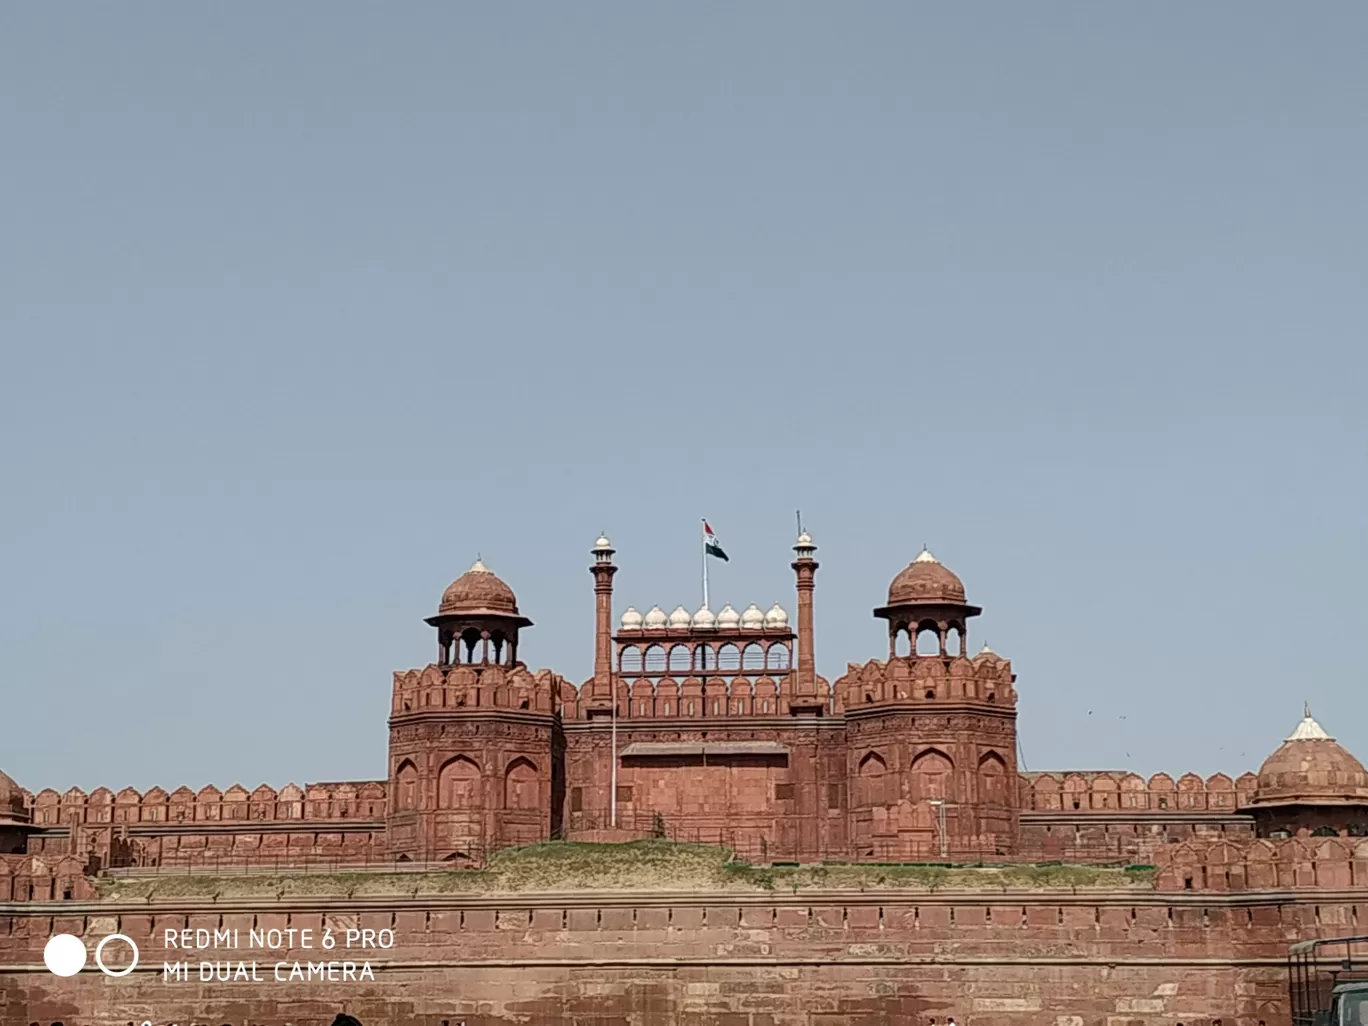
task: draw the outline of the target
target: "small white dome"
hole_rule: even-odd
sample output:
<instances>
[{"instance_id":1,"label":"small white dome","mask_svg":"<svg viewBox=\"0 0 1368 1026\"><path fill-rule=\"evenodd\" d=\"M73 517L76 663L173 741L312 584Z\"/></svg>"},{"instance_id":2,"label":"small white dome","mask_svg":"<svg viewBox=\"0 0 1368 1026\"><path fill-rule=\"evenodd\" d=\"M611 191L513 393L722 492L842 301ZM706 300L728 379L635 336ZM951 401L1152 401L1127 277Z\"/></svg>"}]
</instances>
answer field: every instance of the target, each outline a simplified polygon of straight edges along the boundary
<instances>
[{"instance_id":1,"label":"small white dome","mask_svg":"<svg viewBox=\"0 0 1368 1026\"><path fill-rule=\"evenodd\" d=\"M804 531L797 537L797 545L803 547L812 546L812 539L809 533Z\"/></svg>"},{"instance_id":2,"label":"small white dome","mask_svg":"<svg viewBox=\"0 0 1368 1026\"><path fill-rule=\"evenodd\" d=\"M996 654L986 643L983 647L976 655L973 659L986 658L997 658Z\"/></svg>"},{"instance_id":3,"label":"small white dome","mask_svg":"<svg viewBox=\"0 0 1368 1026\"><path fill-rule=\"evenodd\" d=\"M684 607L680 605L668 616L668 625L672 628L687 628L691 625L692 617Z\"/></svg>"},{"instance_id":4,"label":"small white dome","mask_svg":"<svg viewBox=\"0 0 1368 1026\"><path fill-rule=\"evenodd\" d=\"M694 615L692 621L692 627L695 629L714 629L717 625L717 618L706 606L702 606Z\"/></svg>"},{"instance_id":5,"label":"small white dome","mask_svg":"<svg viewBox=\"0 0 1368 1026\"><path fill-rule=\"evenodd\" d=\"M644 621L644 625L646 629L663 629L667 623L667 617L663 610L657 605L652 607L645 616Z\"/></svg>"},{"instance_id":6,"label":"small white dome","mask_svg":"<svg viewBox=\"0 0 1368 1026\"><path fill-rule=\"evenodd\" d=\"M630 630L641 629L643 625L643 619L642 614L633 607L629 607L623 615L621 619L620 628L626 630Z\"/></svg>"},{"instance_id":7,"label":"small white dome","mask_svg":"<svg viewBox=\"0 0 1368 1026\"><path fill-rule=\"evenodd\" d=\"M915 558L914 563L932 563L939 564L939 560L926 548L923 548L919 555Z\"/></svg>"},{"instance_id":8,"label":"small white dome","mask_svg":"<svg viewBox=\"0 0 1368 1026\"><path fill-rule=\"evenodd\" d=\"M748 628L760 628L764 626L765 615L753 602L743 613L741 617L741 626Z\"/></svg>"},{"instance_id":9,"label":"small white dome","mask_svg":"<svg viewBox=\"0 0 1368 1026\"><path fill-rule=\"evenodd\" d=\"M717 626L720 628L734 628L740 625L740 616L729 603L723 607L717 616Z\"/></svg>"},{"instance_id":10,"label":"small white dome","mask_svg":"<svg viewBox=\"0 0 1368 1026\"><path fill-rule=\"evenodd\" d=\"M600 535L595 543L594 548L595 551L606 551L612 549L612 542L604 535Z\"/></svg>"},{"instance_id":11,"label":"small white dome","mask_svg":"<svg viewBox=\"0 0 1368 1026\"><path fill-rule=\"evenodd\" d=\"M788 613L776 602L765 615L764 624L766 628L786 628L788 625Z\"/></svg>"}]
</instances>

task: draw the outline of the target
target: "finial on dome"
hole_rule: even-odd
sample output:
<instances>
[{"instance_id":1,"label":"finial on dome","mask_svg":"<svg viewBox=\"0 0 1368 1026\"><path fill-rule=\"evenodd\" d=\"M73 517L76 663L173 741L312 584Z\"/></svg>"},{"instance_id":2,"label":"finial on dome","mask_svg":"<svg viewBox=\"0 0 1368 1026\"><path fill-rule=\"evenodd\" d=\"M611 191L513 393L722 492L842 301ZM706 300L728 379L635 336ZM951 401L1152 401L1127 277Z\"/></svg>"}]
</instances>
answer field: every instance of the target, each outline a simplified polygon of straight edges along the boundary
<instances>
[{"instance_id":1,"label":"finial on dome","mask_svg":"<svg viewBox=\"0 0 1368 1026\"><path fill-rule=\"evenodd\" d=\"M914 563L935 563L939 564L939 560L931 553L928 547L924 545L921 552L914 561Z\"/></svg>"},{"instance_id":2,"label":"finial on dome","mask_svg":"<svg viewBox=\"0 0 1368 1026\"><path fill-rule=\"evenodd\" d=\"M469 572L474 573L489 573L491 572L483 562L481 556L477 553L477 559L471 567Z\"/></svg>"},{"instance_id":3,"label":"finial on dome","mask_svg":"<svg viewBox=\"0 0 1368 1026\"><path fill-rule=\"evenodd\" d=\"M1309 702L1305 702L1305 717L1285 741L1334 740L1311 715Z\"/></svg>"}]
</instances>

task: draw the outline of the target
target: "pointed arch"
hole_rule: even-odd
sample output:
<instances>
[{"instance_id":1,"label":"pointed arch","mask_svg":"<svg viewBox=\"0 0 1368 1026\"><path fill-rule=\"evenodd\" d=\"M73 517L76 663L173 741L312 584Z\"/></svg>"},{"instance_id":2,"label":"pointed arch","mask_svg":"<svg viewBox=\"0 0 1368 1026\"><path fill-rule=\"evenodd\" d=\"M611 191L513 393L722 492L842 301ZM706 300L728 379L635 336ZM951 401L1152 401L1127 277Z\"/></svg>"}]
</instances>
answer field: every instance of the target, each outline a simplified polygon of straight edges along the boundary
<instances>
[{"instance_id":1,"label":"pointed arch","mask_svg":"<svg viewBox=\"0 0 1368 1026\"><path fill-rule=\"evenodd\" d=\"M954 766L953 761L948 754L936 748L932 747L923 750L914 757L911 767L915 795L918 801L945 800L952 798L951 785Z\"/></svg>"},{"instance_id":2,"label":"pointed arch","mask_svg":"<svg viewBox=\"0 0 1368 1026\"><path fill-rule=\"evenodd\" d=\"M887 762L881 754L875 751L869 751L860 760L857 770L856 803L862 807L876 807L886 804L889 776Z\"/></svg>"},{"instance_id":3,"label":"pointed arch","mask_svg":"<svg viewBox=\"0 0 1368 1026\"><path fill-rule=\"evenodd\" d=\"M985 804L1002 806L1010 804L1008 789L1008 768L1005 760L996 751L987 751L980 759L978 765L978 773L980 784L980 798Z\"/></svg>"},{"instance_id":4,"label":"pointed arch","mask_svg":"<svg viewBox=\"0 0 1368 1026\"><path fill-rule=\"evenodd\" d=\"M504 808L512 810L534 810L540 807L537 767L528 757L519 756L509 763L504 775Z\"/></svg>"},{"instance_id":5,"label":"pointed arch","mask_svg":"<svg viewBox=\"0 0 1368 1026\"><path fill-rule=\"evenodd\" d=\"M476 808L482 805L481 794L481 772L474 760L464 755L456 755L443 764L438 775L438 806L442 809L461 809Z\"/></svg>"},{"instance_id":6,"label":"pointed arch","mask_svg":"<svg viewBox=\"0 0 1368 1026\"><path fill-rule=\"evenodd\" d=\"M396 809L400 811L416 810L418 806L418 771L413 761L406 758L397 767L394 775L395 783Z\"/></svg>"}]
</instances>

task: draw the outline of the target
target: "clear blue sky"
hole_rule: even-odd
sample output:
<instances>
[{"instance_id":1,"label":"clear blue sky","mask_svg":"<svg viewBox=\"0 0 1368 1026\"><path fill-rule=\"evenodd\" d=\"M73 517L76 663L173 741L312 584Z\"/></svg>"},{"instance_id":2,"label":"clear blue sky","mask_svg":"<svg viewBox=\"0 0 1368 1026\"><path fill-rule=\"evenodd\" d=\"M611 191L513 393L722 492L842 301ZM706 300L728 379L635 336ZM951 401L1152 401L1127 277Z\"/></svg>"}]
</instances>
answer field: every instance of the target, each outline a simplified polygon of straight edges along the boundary
<instances>
[{"instance_id":1,"label":"clear blue sky","mask_svg":"<svg viewBox=\"0 0 1368 1026\"><path fill-rule=\"evenodd\" d=\"M298 782L383 776L391 670L426 664L436 647L422 619L477 553L514 587L533 627L521 653L579 681L592 665L591 542L605 529L619 547L618 608L699 603L698 517L709 517L733 557L713 573L713 604L792 603L793 509L801 508L819 549L816 662L827 678L887 650L873 607L925 541L985 608L975 636L1015 661L1026 766L1238 773L1256 767L1300 719L1303 699L1349 748L1368 758L1365 526L1368 10L1360 3L1198 5L786 3L7 6L0 18L0 672L4 673L0 766L30 788Z\"/></svg>"}]
</instances>

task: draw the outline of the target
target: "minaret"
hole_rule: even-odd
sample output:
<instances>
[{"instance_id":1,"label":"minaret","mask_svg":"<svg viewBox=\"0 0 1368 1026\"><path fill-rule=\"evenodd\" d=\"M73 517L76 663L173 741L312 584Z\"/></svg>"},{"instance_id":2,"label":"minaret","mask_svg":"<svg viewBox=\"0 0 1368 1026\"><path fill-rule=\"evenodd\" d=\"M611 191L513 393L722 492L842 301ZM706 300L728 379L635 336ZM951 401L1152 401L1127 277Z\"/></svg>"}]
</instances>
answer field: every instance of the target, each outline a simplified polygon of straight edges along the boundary
<instances>
[{"instance_id":1,"label":"minaret","mask_svg":"<svg viewBox=\"0 0 1368 1026\"><path fill-rule=\"evenodd\" d=\"M613 653L612 630L612 579L617 570L612 560L615 552L609 539L601 534L591 551L595 561L589 569L594 578L596 622L594 675L592 692L594 703L612 704L612 663Z\"/></svg>"},{"instance_id":2,"label":"minaret","mask_svg":"<svg viewBox=\"0 0 1368 1026\"><path fill-rule=\"evenodd\" d=\"M808 533L804 530L798 536L794 549L797 559L790 565L795 572L798 608L798 641L797 670L791 707L804 708L819 708L825 704L818 694L813 643L814 628L813 597L815 586L815 574L819 566L813 557L816 547Z\"/></svg>"}]
</instances>

